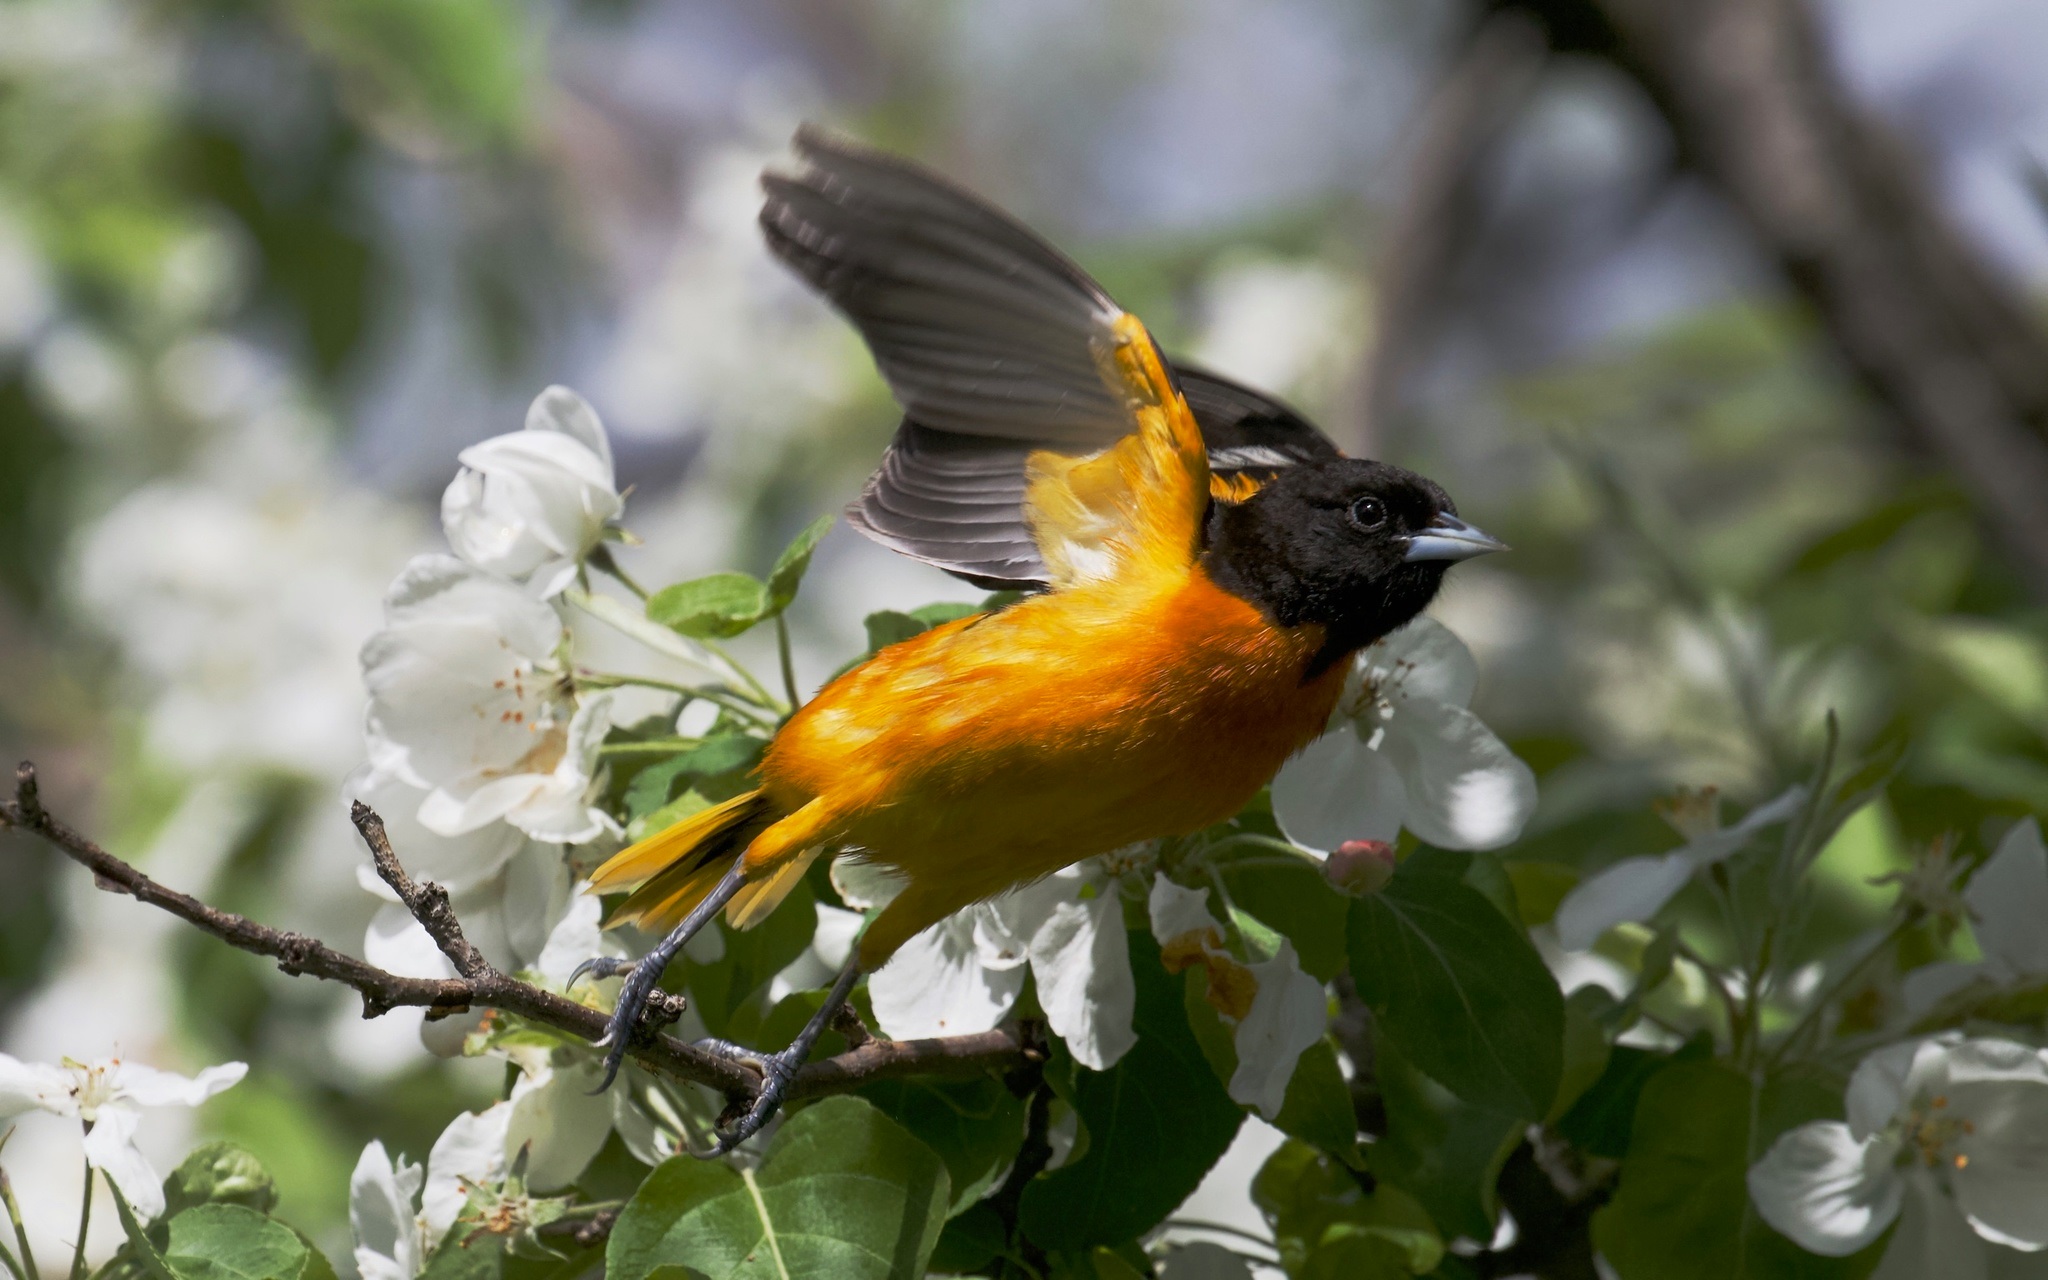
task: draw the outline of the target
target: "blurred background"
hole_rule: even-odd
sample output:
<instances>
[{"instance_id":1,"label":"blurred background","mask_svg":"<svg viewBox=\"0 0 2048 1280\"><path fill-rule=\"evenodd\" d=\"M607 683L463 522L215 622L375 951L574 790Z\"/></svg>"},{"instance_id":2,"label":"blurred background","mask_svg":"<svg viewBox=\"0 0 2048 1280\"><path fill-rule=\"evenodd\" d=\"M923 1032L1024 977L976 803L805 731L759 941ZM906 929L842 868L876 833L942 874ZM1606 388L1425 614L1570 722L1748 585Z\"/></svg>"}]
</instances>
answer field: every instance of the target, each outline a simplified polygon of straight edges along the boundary
<instances>
[{"instance_id":1,"label":"blurred background","mask_svg":"<svg viewBox=\"0 0 2048 1280\"><path fill-rule=\"evenodd\" d=\"M1757 800L1812 749L1832 708L1852 745L1898 744L1902 780L1830 850L1843 932L1889 897L1865 882L1944 832L1974 850L1995 815L2048 810L2048 491L2023 484L2048 442L2033 298L2048 264L2048 9L2028 0L1718 5L1780 15L1780 30L1716 43L1623 1L1482 6L1433 0L949 3L938 0L304 0L8 0L0 5L0 759L35 758L50 807L169 884L354 950L373 911L338 788L362 757L358 649L404 559L439 545L436 505L462 446L512 429L545 384L574 385L607 420L640 545L621 557L650 586L723 567L763 570L795 529L852 497L896 420L855 335L768 258L753 227L757 175L807 118L921 158L1017 212L1080 260L1175 351L1291 399L1352 449L1426 470L1517 553L1460 569L1436 610L1481 657L1480 711L1544 776L1544 811L1514 859L1582 868L1669 843L1648 802L1682 784ZM183 1130L166 1113L142 1134L165 1169L200 1131L242 1141L279 1177L285 1216L329 1244L346 1239L346 1173L370 1137L419 1157L454 1109L493 1096L495 1069L429 1058L403 1014L365 1025L345 993L287 979L91 882L38 845L0 835L0 1050L40 1061L122 1052L175 1069L237 1057L256 1068ZM811 685L863 648L863 614L979 594L834 529L796 611L799 674ZM5 1160L42 1239L62 1239L77 1193L75 1128L26 1116ZM1241 1189L1263 1147L1232 1164L1201 1211L1258 1228Z\"/></svg>"}]
</instances>

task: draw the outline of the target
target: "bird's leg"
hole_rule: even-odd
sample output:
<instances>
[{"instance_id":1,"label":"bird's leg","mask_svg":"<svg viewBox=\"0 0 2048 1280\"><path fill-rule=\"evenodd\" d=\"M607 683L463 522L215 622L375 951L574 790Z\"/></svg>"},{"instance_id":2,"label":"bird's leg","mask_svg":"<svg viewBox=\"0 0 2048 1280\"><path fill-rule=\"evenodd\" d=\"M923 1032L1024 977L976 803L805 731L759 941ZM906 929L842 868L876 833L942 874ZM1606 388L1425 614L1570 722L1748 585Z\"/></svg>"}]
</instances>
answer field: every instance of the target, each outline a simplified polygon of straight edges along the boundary
<instances>
[{"instance_id":1,"label":"bird's leg","mask_svg":"<svg viewBox=\"0 0 2048 1280\"><path fill-rule=\"evenodd\" d=\"M569 986L588 973L603 977L627 973L604 1036L595 1043L606 1048L603 1080L594 1092L603 1092L612 1083L630 1046L635 1031L662 974L670 961L730 900L747 882L743 864L736 863L711 891L665 939L638 961L629 963L610 957L598 957L585 961L570 975Z\"/></svg>"},{"instance_id":2,"label":"bird's leg","mask_svg":"<svg viewBox=\"0 0 2048 1280\"><path fill-rule=\"evenodd\" d=\"M699 1047L758 1065L763 1075L762 1085L741 1115L721 1132L713 1149L700 1155L704 1158L714 1158L728 1153L755 1134L774 1116L794 1079L824 1031L832 1024L861 973L857 950L848 959L826 999L790 1045L777 1053L765 1055L717 1040L699 1042Z\"/></svg>"}]
</instances>

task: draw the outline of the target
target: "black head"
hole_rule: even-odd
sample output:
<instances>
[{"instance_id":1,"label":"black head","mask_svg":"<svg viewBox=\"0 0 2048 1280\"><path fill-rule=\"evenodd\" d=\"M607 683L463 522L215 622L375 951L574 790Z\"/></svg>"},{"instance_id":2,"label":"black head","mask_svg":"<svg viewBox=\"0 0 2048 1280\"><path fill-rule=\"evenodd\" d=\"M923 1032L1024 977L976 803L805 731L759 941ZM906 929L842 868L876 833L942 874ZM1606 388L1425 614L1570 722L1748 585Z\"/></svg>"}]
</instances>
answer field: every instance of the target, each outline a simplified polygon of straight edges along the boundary
<instances>
[{"instance_id":1,"label":"black head","mask_svg":"<svg viewBox=\"0 0 2048 1280\"><path fill-rule=\"evenodd\" d=\"M1391 464L1338 458L1286 467L1244 503L1212 503L1202 564L1218 585L1256 605L1275 624L1290 627L1313 623L1326 628L1327 641L1309 676L1413 619L1434 598L1451 563L1504 546L1458 519L1451 498L1432 480Z\"/></svg>"}]
</instances>

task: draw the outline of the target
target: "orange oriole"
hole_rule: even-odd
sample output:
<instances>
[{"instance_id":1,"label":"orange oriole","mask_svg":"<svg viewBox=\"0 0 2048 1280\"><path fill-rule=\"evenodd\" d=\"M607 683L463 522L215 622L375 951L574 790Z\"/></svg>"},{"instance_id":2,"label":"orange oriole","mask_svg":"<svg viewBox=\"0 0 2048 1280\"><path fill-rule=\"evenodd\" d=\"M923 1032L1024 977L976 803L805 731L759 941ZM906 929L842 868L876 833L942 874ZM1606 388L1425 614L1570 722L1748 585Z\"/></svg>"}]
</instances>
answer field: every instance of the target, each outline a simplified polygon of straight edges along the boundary
<instances>
[{"instance_id":1,"label":"orange oriole","mask_svg":"<svg viewBox=\"0 0 2048 1280\"><path fill-rule=\"evenodd\" d=\"M907 886L868 926L827 1010L910 937L956 910L1100 852L1225 821L1324 728L1342 688L1347 656L1415 616L1436 594L1448 564L1501 546L1461 521L1439 485L1394 465L1345 458L1310 424L1256 392L1165 360L1140 320L1122 310L1079 268L1007 215L916 166L805 128L795 140L803 168L766 175L762 226L772 249L854 321L907 416L849 518L871 538L981 584L1037 589L1018 603L895 643L829 684L781 726L759 767L759 786L623 850L594 873L594 892L632 891L611 919L674 933L632 971L612 1021L609 1062L615 1066L656 978L684 940L722 907L741 929L770 913L822 852L850 848L903 874ZM760 1127L824 1023L825 1011L786 1052L752 1057L767 1073L761 1102L720 1141L723 1151Z\"/></svg>"}]
</instances>

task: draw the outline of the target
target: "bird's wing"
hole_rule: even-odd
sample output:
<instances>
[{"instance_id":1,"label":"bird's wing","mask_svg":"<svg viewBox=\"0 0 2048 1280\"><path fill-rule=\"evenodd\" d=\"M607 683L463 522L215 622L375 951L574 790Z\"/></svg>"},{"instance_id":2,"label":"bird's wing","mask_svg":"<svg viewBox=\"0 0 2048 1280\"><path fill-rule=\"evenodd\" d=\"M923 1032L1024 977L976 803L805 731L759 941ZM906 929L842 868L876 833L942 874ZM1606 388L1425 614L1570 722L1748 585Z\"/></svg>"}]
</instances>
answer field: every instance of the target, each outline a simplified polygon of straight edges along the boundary
<instances>
[{"instance_id":1,"label":"bird's wing","mask_svg":"<svg viewBox=\"0 0 2048 1280\"><path fill-rule=\"evenodd\" d=\"M1276 456L1335 454L1325 438L1283 406L1211 375L1192 373L1180 388L1144 329L1077 266L1008 215L913 164L805 128L796 139L800 170L766 175L761 223L771 248L855 321L907 415L895 441L848 516L857 529L899 551L990 587L1055 586L1117 572L1125 551L1171 545L1182 564L1193 554L1210 481L1198 442L1213 427L1226 448L1224 481L1271 472Z\"/></svg>"}]
</instances>

